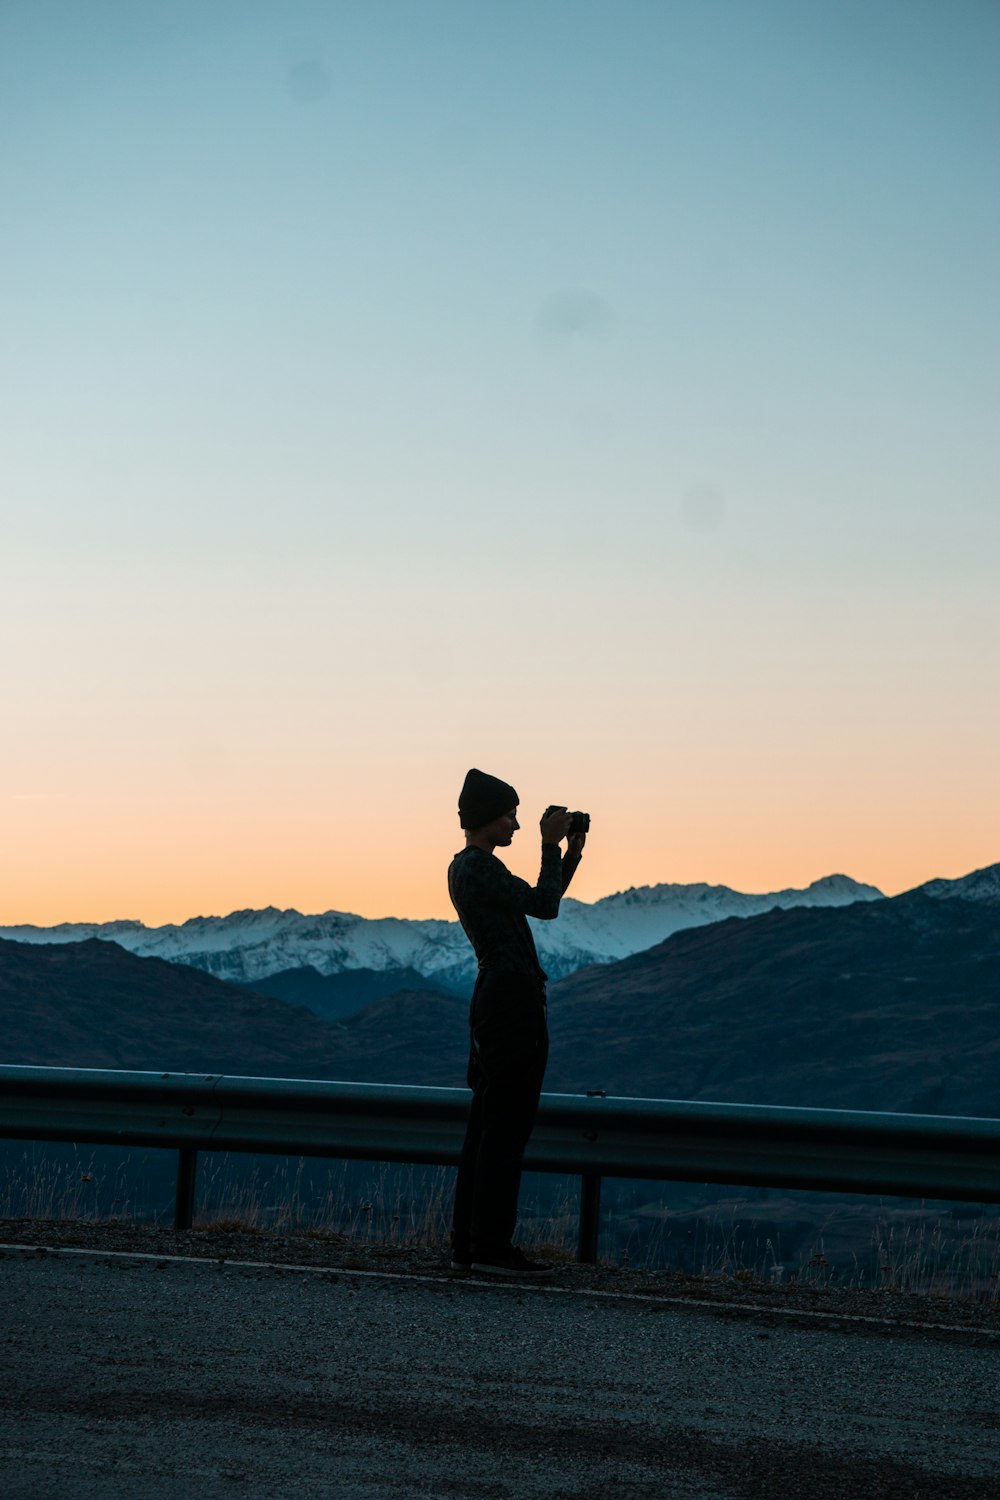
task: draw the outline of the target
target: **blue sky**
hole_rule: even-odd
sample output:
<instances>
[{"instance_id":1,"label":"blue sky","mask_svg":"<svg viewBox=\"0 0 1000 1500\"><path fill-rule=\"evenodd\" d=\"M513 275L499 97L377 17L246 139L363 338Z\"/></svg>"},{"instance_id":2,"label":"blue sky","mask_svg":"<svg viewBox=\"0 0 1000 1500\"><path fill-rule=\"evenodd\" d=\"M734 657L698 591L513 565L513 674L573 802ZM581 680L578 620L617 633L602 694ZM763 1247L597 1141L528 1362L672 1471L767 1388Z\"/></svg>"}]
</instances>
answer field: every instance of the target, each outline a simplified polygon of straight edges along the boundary
<instances>
[{"instance_id":1,"label":"blue sky","mask_svg":"<svg viewBox=\"0 0 1000 1500\"><path fill-rule=\"evenodd\" d=\"M747 790L734 776L715 835L685 824L676 877L772 881L852 863L823 825L788 843L811 804L806 782L793 809L783 803L790 767L810 766L816 788L851 764L860 877L905 884L996 854L997 822L985 747L995 736L997 493L999 5L833 0L626 3L74 4L9 0L0 10L4 327L5 635L23 643L8 671L21 730L6 777L33 798L104 805L113 824L157 819L138 789L126 814L118 798L140 761L154 785L197 798L206 711L219 755L254 783L250 741L296 723L267 750L271 787L286 756L313 747L299 778L324 797L323 765L357 786L377 763L388 781L400 723L432 806L473 761L560 775L567 757L624 834L591 893L670 875L657 840L635 852L642 807L675 828L674 795L714 804L727 771L723 743L764 798L775 858L760 865L761 831L736 816ZM51 704L77 704L76 759L52 749ZM938 791L957 737L963 746L967 802ZM363 819L343 831L345 893ZM911 841L915 805L926 820L926 871ZM887 760L907 797L883 797ZM613 791L630 764L633 802Z\"/></svg>"}]
</instances>

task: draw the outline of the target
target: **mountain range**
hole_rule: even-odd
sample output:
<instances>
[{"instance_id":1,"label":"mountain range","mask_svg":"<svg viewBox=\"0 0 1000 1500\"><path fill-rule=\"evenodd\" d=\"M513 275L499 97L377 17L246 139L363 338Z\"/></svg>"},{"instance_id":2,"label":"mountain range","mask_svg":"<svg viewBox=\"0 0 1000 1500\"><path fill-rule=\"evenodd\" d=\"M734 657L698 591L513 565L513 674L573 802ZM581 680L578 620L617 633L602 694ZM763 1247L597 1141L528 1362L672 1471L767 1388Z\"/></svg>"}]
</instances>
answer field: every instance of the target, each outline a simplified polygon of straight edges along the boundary
<instances>
[{"instance_id":1,"label":"mountain range","mask_svg":"<svg viewBox=\"0 0 1000 1500\"><path fill-rule=\"evenodd\" d=\"M1000 902L917 891L872 905L863 902L838 911L790 910L678 933L661 945L607 968L586 969L554 985L550 992L552 1059L546 1087L571 1093L595 1087L616 1094L794 1106L1000 1117Z\"/></svg>"},{"instance_id":2,"label":"mountain range","mask_svg":"<svg viewBox=\"0 0 1000 1500\"><path fill-rule=\"evenodd\" d=\"M556 1092L600 1088L611 1094L992 1116L1000 1113L1000 873L1000 864L957 881L936 881L903 895L830 908L777 908L751 917L687 927L641 953L579 971L550 986L551 1059L545 1087ZM465 998L418 988L376 999L340 1022L324 1022L309 1010L253 993L184 965L136 956L112 942L94 939L36 944L0 940L0 1018L4 1062L262 1074L462 1086L467 1046Z\"/></svg>"},{"instance_id":3,"label":"mountain range","mask_svg":"<svg viewBox=\"0 0 1000 1500\"><path fill-rule=\"evenodd\" d=\"M110 941L142 957L156 957L190 966L235 983L258 986L261 981L292 970L309 969L326 976L365 971L393 976L392 989L403 988L415 973L437 989L467 994L475 976L475 961L459 922L439 919L368 918L332 911L314 916L270 907L152 927L135 920L38 926L0 926L0 937L22 942L50 944L96 939ZM553 980L590 964L615 962L658 943L677 931L735 917L751 917L775 908L832 907L884 899L879 889L833 874L804 888L749 895L724 886L663 884L629 889L588 904L566 896L556 922L532 921L541 962Z\"/></svg>"}]
</instances>

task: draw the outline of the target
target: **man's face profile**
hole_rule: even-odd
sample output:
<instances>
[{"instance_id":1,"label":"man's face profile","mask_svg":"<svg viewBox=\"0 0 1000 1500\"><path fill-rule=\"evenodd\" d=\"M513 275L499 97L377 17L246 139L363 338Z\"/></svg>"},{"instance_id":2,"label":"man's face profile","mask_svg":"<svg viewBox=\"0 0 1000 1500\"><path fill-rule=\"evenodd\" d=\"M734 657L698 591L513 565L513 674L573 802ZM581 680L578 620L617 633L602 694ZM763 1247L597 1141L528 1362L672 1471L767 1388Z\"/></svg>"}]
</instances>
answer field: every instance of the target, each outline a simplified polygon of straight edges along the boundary
<instances>
[{"instance_id":1,"label":"man's face profile","mask_svg":"<svg viewBox=\"0 0 1000 1500\"><path fill-rule=\"evenodd\" d=\"M517 820L517 807L509 812L498 817L479 832L488 836L498 846L510 846L513 836L520 826Z\"/></svg>"}]
</instances>

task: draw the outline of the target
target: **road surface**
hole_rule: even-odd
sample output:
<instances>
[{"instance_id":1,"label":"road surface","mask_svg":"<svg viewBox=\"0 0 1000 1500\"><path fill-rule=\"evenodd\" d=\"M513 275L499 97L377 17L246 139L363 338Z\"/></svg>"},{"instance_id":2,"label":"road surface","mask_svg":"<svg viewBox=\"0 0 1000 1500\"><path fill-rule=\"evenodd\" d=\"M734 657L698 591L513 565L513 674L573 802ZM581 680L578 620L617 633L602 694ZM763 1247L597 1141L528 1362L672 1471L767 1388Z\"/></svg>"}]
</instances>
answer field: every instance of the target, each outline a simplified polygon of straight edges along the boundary
<instances>
[{"instance_id":1,"label":"road surface","mask_svg":"<svg viewBox=\"0 0 1000 1500\"><path fill-rule=\"evenodd\" d=\"M8 1500L284 1500L438 1500L605 1500L616 1496L705 1500L893 1500L991 1500L999 1494L998 1335L684 1306L659 1299L425 1278L83 1253L0 1251L0 1493Z\"/></svg>"}]
</instances>

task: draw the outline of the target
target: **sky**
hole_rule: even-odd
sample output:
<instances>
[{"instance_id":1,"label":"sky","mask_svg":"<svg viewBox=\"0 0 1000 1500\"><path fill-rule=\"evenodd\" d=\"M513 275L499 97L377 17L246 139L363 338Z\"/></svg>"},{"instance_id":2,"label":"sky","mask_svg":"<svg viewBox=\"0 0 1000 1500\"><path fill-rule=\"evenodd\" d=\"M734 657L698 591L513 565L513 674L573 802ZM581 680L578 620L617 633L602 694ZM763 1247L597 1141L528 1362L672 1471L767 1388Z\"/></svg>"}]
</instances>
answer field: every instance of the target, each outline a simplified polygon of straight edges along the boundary
<instances>
[{"instance_id":1,"label":"sky","mask_svg":"<svg viewBox=\"0 0 1000 1500\"><path fill-rule=\"evenodd\" d=\"M842 872L892 893L1000 860L996 766L1000 707L1000 509L998 499L1000 4L981 0L244 0L4 0L0 7L0 467L0 676L6 721L0 749L0 924L133 918L155 923L267 905L413 917L450 916L444 870L460 842L456 796L471 765L514 783L523 827L504 859L533 880L539 815L550 801L590 811L593 830L572 893L585 901L637 884L703 881L766 892Z\"/></svg>"}]
</instances>

